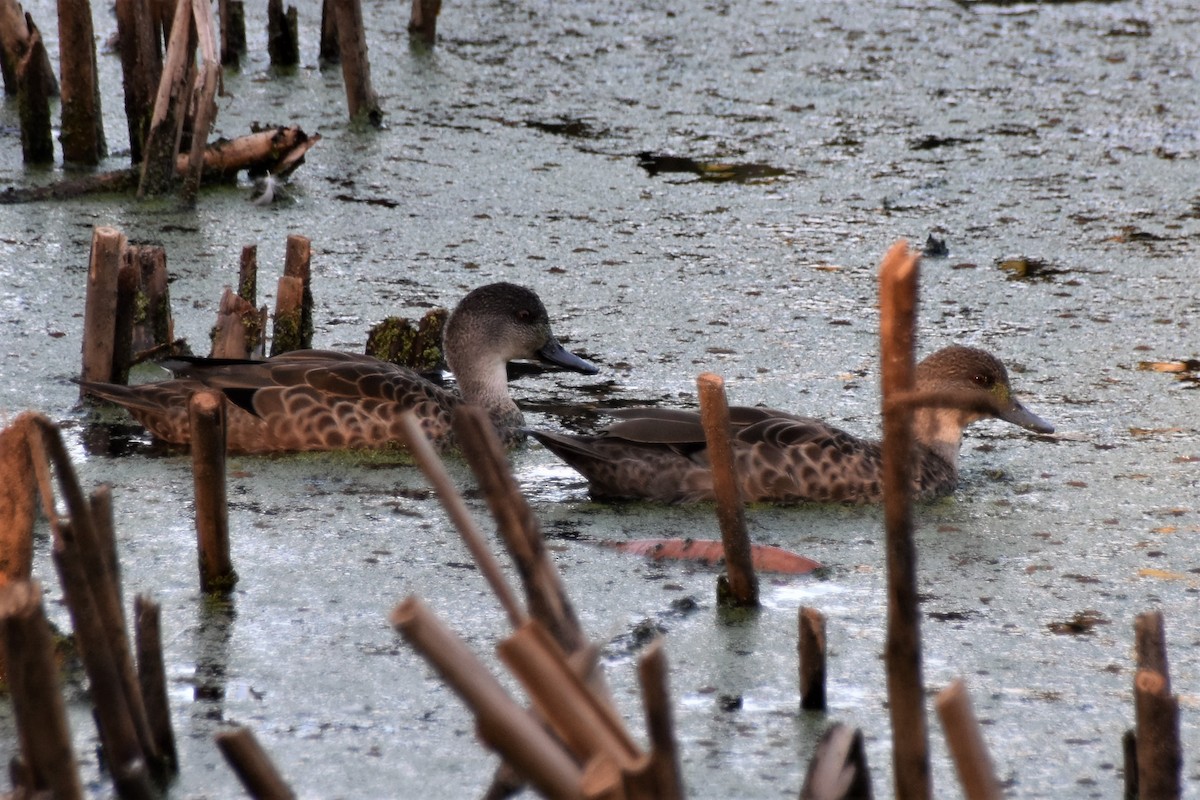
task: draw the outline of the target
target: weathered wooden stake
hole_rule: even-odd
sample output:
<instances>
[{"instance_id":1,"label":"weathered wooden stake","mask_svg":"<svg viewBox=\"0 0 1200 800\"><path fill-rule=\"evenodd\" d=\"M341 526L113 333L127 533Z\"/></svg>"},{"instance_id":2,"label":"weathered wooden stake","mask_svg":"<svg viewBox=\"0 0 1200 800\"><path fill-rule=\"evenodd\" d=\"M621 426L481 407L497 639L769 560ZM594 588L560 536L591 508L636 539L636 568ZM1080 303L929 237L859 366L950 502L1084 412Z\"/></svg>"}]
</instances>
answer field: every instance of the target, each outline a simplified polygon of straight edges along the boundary
<instances>
[{"instance_id":1,"label":"weathered wooden stake","mask_svg":"<svg viewBox=\"0 0 1200 800\"><path fill-rule=\"evenodd\" d=\"M311 242L305 237L293 234L288 236L284 275L280 278L277 290L275 319L271 350L272 356L291 351L311 347L313 327L312 316L313 299L311 289Z\"/></svg>"},{"instance_id":2,"label":"weathered wooden stake","mask_svg":"<svg viewBox=\"0 0 1200 800\"><path fill-rule=\"evenodd\" d=\"M410 596L392 612L391 622L407 641L433 665L441 677L475 714L479 738L497 752L545 796L573 800L583 800L580 785L582 771L545 728L513 700L472 651L418 599Z\"/></svg>"},{"instance_id":3,"label":"weathered wooden stake","mask_svg":"<svg viewBox=\"0 0 1200 800\"><path fill-rule=\"evenodd\" d=\"M219 391L198 391L190 397L189 420L195 496L195 508L201 591L207 594L230 594L237 581L230 555L225 465L226 451L225 408L223 395Z\"/></svg>"},{"instance_id":4,"label":"weathered wooden stake","mask_svg":"<svg viewBox=\"0 0 1200 800\"><path fill-rule=\"evenodd\" d=\"M853 729L842 723L835 723L824 734L818 744L811 759L800 794L801 800L871 800L873 796L869 770L861 730Z\"/></svg>"},{"instance_id":5,"label":"weathered wooden stake","mask_svg":"<svg viewBox=\"0 0 1200 800\"><path fill-rule=\"evenodd\" d=\"M157 26L157 17L152 11L151 0L116 0L115 6L124 91L124 106L130 145L130 164L142 165L146 140L149 133L156 95L163 69L162 56Z\"/></svg>"},{"instance_id":6,"label":"weathered wooden stake","mask_svg":"<svg viewBox=\"0 0 1200 800\"><path fill-rule=\"evenodd\" d=\"M194 206L201 182L208 137L217 112L215 98L220 82L221 67L218 57L211 3L198 0L192 4L192 17L201 63L199 69L199 83L194 94L195 105L188 166L182 186L181 199L185 206Z\"/></svg>"},{"instance_id":7,"label":"weathered wooden stake","mask_svg":"<svg viewBox=\"0 0 1200 800\"><path fill-rule=\"evenodd\" d=\"M26 56L32 46L31 40L33 23L31 17L25 13L18 0L0 0L0 72L3 76L5 95L15 98L18 94L17 64ZM59 85L54 76L53 67L43 46L40 56L44 61L37 71L49 81L46 90L47 97L59 96Z\"/></svg>"},{"instance_id":8,"label":"weathered wooden stake","mask_svg":"<svg viewBox=\"0 0 1200 800\"><path fill-rule=\"evenodd\" d=\"M643 652L639 659L639 682L642 692L643 706L650 749L653 796L662 800L683 800L684 794L678 749L675 737L671 699L669 689L669 674L662 639L657 637Z\"/></svg>"},{"instance_id":9,"label":"weathered wooden stake","mask_svg":"<svg viewBox=\"0 0 1200 800\"><path fill-rule=\"evenodd\" d=\"M411 36L427 45L431 46L436 43L436 34L437 20L441 6L441 0L412 0L410 19L408 30Z\"/></svg>"},{"instance_id":10,"label":"weathered wooden stake","mask_svg":"<svg viewBox=\"0 0 1200 800\"><path fill-rule=\"evenodd\" d=\"M337 27L336 11L333 4L333 0L322 0L321 28L319 50L319 60L324 64L336 64L340 63L341 58Z\"/></svg>"},{"instance_id":11,"label":"weathered wooden stake","mask_svg":"<svg viewBox=\"0 0 1200 800\"><path fill-rule=\"evenodd\" d=\"M160 245L129 245L126 249L126 260L137 274L137 286L135 302L136 313L133 328L132 350L135 360L143 356L145 352L168 346L174 341L174 331L170 305L166 250Z\"/></svg>"},{"instance_id":12,"label":"weathered wooden stake","mask_svg":"<svg viewBox=\"0 0 1200 800\"><path fill-rule=\"evenodd\" d=\"M97 227L93 232L88 274L83 327L82 379L106 382L113 380L112 369L114 362L119 273L123 251L126 245L125 235L113 228Z\"/></svg>"},{"instance_id":13,"label":"weathered wooden stake","mask_svg":"<svg viewBox=\"0 0 1200 800\"><path fill-rule=\"evenodd\" d=\"M10 654L9 690L20 738L22 755L32 778L28 794L32 796L42 791L54 798L73 800L84 796L59 683L60 670L54 659L54 648L50 628L44 614L40 584L21 581L0 587L0 630L3 649Z\"/></svg>"},{"instance_id":14,"label":"weathered wooden stake","mask_svg":"<svg viewBox=\"0 0 1200 800\"><path fill-rule=\"evenodd\" d=\"M360 0L333 0L336 14L337 33L350 119L354 121L364 120L377 127L382 123L383 113L378 97L372 87L367 52L367 45Z\"/></svg>"},{"instance_id":15,"label":"weathered wooden stake","mask_svg":"<svg viewBox=\"0 0 1200 800\"><path fill-rule=\"evenodd\" d=\"M219 10L221 53L221 62L224 66L236 69L240 63L240 58L246 51L245 14L243 0L219 0Z\"/></svg>"},{"instance_id":16,"label":"weathered wooden stake","mask_svg":"<svg viewBox=\"0 0 1200 800\"><path fill-rule=\"evenodd\" d=\"M978 722L975 717L965 684L960 677L936 695L935 706L942 723L948 748L953 758L966 800L1000 800L1003 795L995 774Z\"/></svg>"},{"instance_id":17,"label":"weathered wooden stake","mask_svg":"<svg viewBox=\"0 0 1200 800\"><path fill-rule=\"evenodd\" d=\"M61 100L61 140L64 163L92 166L99 164L107 151L103 126L91 8L88 0L58 0L58 12L60 44Z\"/></svg>"},{"instance_id":18,"label":"weathered wooden stake","mask_svg":"<svg viewBox=\"0 0 1200 800\"><path fill-rule=\"evenodd\" d=\"M1134 744L1136 759L1136 792L1140 800L1170 800L1181 796L1182 749L1179 732L1179 702L1171 691L1163 615L1157 611L1141 613L1135 618L1135 648L1138 667L1134 682L1136 729Z\"/></svg>"},{"instance_id":19,"label":"weathered wooden stake","mask_svg":"<svg viewBox=\"0 0 1200 800\"><path fill-rule=\"evenodd\" d=\"M800 709L822 711L826 710L826 621L824 615L816 609L808 607L801 607L798 614L799 636L798 648L799 662L799 679L801 699Z\"/></svg>"},{"instance_id":20,"label":"weathered wooden stake","mask_svg":"<svg viewBox=\"0 0 1200 800\"><path fill-rule=\"evenodd\" d=\"M697 379L701 411L701 416L713 478L713 487L717 505L717 514L724 548L726 575L718 580L718 600L724 604L745 607L758 607L758 580L753 567L750 539L745 526L744 507L732 451L729 411L722 378L712 373L702 373Z\"/></svg>"},{"instance_id":21,"label":"weathered wooden stake","mask_svg":"<svg viewBox=\"0 0 1200 800\"><path fill-rule=\"evenodd\" d=\"M478 407L462 404L453 411L453 426L457 442L479 483L506 547L522 580L529 614L541 623L566 653L573 654L588 647L589 642L547 548L539 523L522 494L512 475L504 450L486 413Z\"/></svg>"},{"instance_id":22,"label":"weathered wooden stake","mask_svg":"<svg viewBox=\"0 0 1200 800\"><path fill-rule=\"evenodd\" d=\"M883 479L888 579L888 617L886 654L889 709L892 723L895 795L900 800L927 800L932 797L929 762L927 723L921 665L919 618L911 504L913 461L911 409L887 404L890 397L911 391L914 383L914 348L919 257L910 251L906 241L894 243L884 258L879 271L883 424Z\"/></svg>"},{"instance_id":23,"label":"weathered wooden stake","mask_svg":"<svg viewBox=\"0 0 1200 800\"><path fill-rule=\"evenodd\" d=\"M29 48L16 63L17 92L19 115L21 122L21 138L24 164L51 164L54 160L54 147L49 102L52 73L47 73L49 60L42 37L30 17L26 14L26 22L29 32L28 44Z\"/></svg>"},{"instance_id":24,"label":"weathered wooden stake","mask_svg":"<svg viewBox=\"0 0 1200 800\"><path fill-rule=\"evenodd\" d=\"M177 180L176 161L189 93L190 75L193 67L195 44L191 34L193 22L192 0L177 0L162 76L156 94L151 122L145 143L138 197L165 194L173 188Z\"/></svg>"},{"instance_id":25,"label":"weathered wooden stake","mask_svg":"<svg viewBox=\"0 0 1200 800\"><path fill-rule=\"evenodd\" d=\"M290 6L284 11L283 0L268 0L267 8L268 16L268 51L272 67L292 68L300 63L300 55L298 37L298 20L297 11L294 6Z\"/></svg>"},{"instance_id":26,"label":"weathered wooden stake","mask_svg":"<svg viewBox=\"0 0 1200 800\"><path fill-rule=\"evenodd\" d=\"M161 621L161 606L147 596L137 594L134 603L135 637L137 655L138 681L152 735L160 756L161 771L164 775L177 773L178 769L178 759L174 734L171 724L166 675L162 650Z\"/></svg>"},{"instance_id":27,"label":"weathered wooden stake","mask_svg":"<svg viewBox=\"0 0 1200 800\"><path fill-rule=\"evenodd\" d=\"M240 727L233 730L220 732L214 735L214 739L226 760L234 770L249 795L257 800L288 800L295 797L295 793L282 777L266 752L248 727Z\"/></svg>"}]
</instances>

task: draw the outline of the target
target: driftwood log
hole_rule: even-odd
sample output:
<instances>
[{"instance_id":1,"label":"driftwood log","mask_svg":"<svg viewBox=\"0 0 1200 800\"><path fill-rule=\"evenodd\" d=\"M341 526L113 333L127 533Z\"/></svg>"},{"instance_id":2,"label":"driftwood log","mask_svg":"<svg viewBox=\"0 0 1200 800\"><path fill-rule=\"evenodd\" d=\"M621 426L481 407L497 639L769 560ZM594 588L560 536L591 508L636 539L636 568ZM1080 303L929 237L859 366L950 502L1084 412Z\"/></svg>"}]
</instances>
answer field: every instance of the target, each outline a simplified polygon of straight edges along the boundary
<instances>
[{"instance_id":1,"label":"driftwood log","mask_svg":"<svg viewBox=\"0 0 1200 800\"><path fill-rule=\"evenodd\" d=\"M305 153L321 139L320 134L308 135L298 127L279 127L259 131L231 140L223 140L209 145L204 152L203 183L208 184L228 183L243 170L284 176L302 164ZM0 205L63 199L99 193L127 193L137 189L141 168L134 168L58 182L47 186L17 189L9 187L0 193ZM176 159L176 171L181 175L186 173L190 158L182 153Z\"/></svg>"}]
</instances>

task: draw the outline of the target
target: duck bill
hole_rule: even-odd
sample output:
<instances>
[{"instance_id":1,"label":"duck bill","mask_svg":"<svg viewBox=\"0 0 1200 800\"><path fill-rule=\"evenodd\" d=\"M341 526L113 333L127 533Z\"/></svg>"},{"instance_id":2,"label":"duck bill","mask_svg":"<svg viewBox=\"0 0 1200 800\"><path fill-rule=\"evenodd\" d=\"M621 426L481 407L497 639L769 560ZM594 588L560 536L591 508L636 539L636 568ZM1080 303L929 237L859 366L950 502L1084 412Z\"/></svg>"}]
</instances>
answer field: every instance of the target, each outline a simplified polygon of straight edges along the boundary
<instances>
[{"instance_id":1,"label":"duck bill","mask_svg":"<svg viewBox=\"0 0 1200 800\"><path fill-rule=\"evenodd\" d=\"M1010 423L1034 432L1046 434L1054 433L1054 426L1028 409L1016 400L1012 400L1011 405L1000 414L999 418Z\"/></svg>"},{"instance_id":2,"label":"duck bill","mask_svg":"<svg viewBox=\"0 0 1200 800\"><path fill-rule=\"evenodd\" d=\"M565 349L555 338L551 337L547 342L537 353L540 360L574 371L585 374L596 374L599 370L597 366Z\"/></svg>"}]
</instances>

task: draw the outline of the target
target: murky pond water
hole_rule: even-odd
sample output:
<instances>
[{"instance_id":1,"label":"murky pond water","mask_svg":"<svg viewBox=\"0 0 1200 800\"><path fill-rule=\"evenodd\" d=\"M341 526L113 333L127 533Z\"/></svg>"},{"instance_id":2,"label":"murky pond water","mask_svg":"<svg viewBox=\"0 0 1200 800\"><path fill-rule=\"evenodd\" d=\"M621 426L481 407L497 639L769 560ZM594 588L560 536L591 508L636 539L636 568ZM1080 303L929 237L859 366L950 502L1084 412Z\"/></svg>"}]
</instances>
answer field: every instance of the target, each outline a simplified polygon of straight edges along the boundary
<instances>
[{"instance_id":1,"label":"murky pond water","mask_svg":"<svg viewBox=\"0 0 1200 800\"><path fill-rule=\"evenodd\" d=\"M252 59L226 81L217 134L235 137L255 121L297 125L324 136L274 207L250 206L248 185L205 192L195 212L119 198L0 208L0 412L37 409L64 423L85 481L113 484L126 592L148 592L163 602L166 654L183 769L172 797L228 797L240 791L211 741L226 725L250 725L302 797L478 796L494 768L458 701L388 627L387 612L408 593L419 594L485 655L505 632L504 618L415 468L385 457L234 458L230 465L231 521L239 583L231 616L208 610L197 594L189 459L139 443L117 457L84 446L88 417L75 403L85 271L92 226L116 225L132 239L166 245L177 331L200 349L244 244L258 243L262 287L281 269L287 233L312 237L318 346L358 350L376 320L454 303L468 288L503 277L537 287L561 335L604 367L600 377L543 375L514 385L538 426L595 424L562 408L650 402L691 405L698 371L722 373L732 400L816 414L863 435L877 431L876 262L894 239L944 238L949 254L923 263L920 352L957 342L989 347L1007 362L1029 406L1058 425L1056 436L1034 438L995 422L968 434L961 491L917 512L926 679L934 689L964 675L1008 795L1021 798L1114 797L1121 791L1121 733L1132 724L1132 617L1153 607L1165 612L1174 689L1180 693L1188 793L1200 787L1200 431L1198 382L1137 368L1140 362L1197 358L1200 266L1200 15L1192 3L1164 1L1007 6L942 3L447 3L434 51L410 49L399 4L366 3L373 77L388 116L382 132L347 127L340 72L316 67L318 3L299 3L306 67L271 77L260 17L250 20ZM632 631L647 620L664 630L690 797L794 797L825 716L797 714L796 607L811 603L829 616L831 713L865 731L878 795L890 794L889 730L883 684L884 580L881 517L874 508L754 508L747 514L754 539L795 549L830 566L828 577L765 581L763 613L735 624L716 611L712 571L639 561L600 542L717 531L712 509L594 505L576 476L539 447L513 455L518 476L540 515L587 631L606 643L606 671L631 728L641 730ZM640 151L781 169L784 174L733 182L639 168ZM50 179L21 168L12 102L0 107L0 175L7 186ZM124 134L115 55L102 55L107 133L116 152ZM104 797L86 705L71 720L93 793ZM937 797L960 794L936 723L931 724ZM43 530L35 567L63 621ZM1040 277L1016 281L998 262L1024 257L1043 264ZM1102 621L1084 634L1061 635L1051 627L1089 611ZM28 3L56 55L52 3ZM97 8L97 34L106 38L116 23Z\"/></svg>"}]
</instances>

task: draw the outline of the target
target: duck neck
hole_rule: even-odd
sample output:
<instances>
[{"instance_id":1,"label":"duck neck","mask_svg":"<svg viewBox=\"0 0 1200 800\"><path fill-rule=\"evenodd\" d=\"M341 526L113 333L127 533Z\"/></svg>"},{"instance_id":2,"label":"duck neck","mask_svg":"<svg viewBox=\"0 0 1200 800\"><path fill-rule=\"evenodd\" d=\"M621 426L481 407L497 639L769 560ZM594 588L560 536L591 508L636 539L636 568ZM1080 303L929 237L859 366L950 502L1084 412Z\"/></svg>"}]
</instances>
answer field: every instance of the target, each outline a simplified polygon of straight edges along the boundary
<instances>
[{"instance_id":1,"label":"duck neck","mask_svg":"<svg viewBox=\"0 0 1200 800\"><path fill-rule=\"evenodd\" d=\"M962 439L962 432L965 425L961 417L961 412L945 408L919 408L914 411L912 421L912 429L914 440L945 461L955 473Z\"/></svg>"},{"instance_id":2,"label":"duck neck","mask_svg":"<svg viewBox=\"0 0 1200 800\"><path fill-rule=\"evenodd\" d=\"M494 360L489 362L456 369L454 364L449 365L455 376L462 399L466 402L480 406L486 410L498 429L503 430L523 425L523 415L513 400L508 389L506 363L502 360Z\"/></svg>"}]
</instances>

